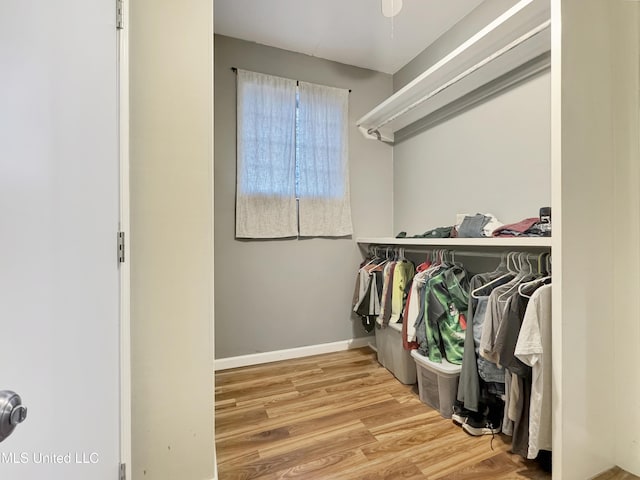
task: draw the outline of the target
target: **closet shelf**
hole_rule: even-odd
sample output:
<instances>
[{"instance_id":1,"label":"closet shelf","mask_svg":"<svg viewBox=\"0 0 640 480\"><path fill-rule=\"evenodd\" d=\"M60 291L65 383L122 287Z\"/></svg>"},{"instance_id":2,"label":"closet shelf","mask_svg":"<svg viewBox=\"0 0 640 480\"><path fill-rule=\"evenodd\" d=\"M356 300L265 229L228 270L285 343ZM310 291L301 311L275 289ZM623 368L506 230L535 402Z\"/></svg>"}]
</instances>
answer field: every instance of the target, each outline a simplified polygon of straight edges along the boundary
<instances>
[{"instance_id":1,"label":"closet shelf","mask_svg":"<svg viewBox=\"0 0 640 480\"><path fill-rule=\"evenodd\" d=\"M552 247L552 237L505 237L483 238L441 238L437 239L425 238L405 238L383 237L360 237L356 239L357 243L362 244L396 245L399 246L429 246L449 248L462 246L485 247Z\"/></svg>"},{"instance_id":2,"label":"closet shelf","mask_svg":"<svg viewBox=\"0 0 640 480\"><path fill-rule=\"evenodd\" d=\"M507 87L509 83L503 79L509 73L546 55L544 68L548 68L550 45L550 0L521 0L409 83L357 121L357 126L366 137L393 143L395 132L416 122L466 96L473 97L473 92L484 86L494 82L493 91ZM528 74L519 73L521 78L534 74L541 69L539 63L529 68ZM468 98L469 104L479 101ZM462 108L459 104L456 109Z\"/></svg>"}]
</instances>

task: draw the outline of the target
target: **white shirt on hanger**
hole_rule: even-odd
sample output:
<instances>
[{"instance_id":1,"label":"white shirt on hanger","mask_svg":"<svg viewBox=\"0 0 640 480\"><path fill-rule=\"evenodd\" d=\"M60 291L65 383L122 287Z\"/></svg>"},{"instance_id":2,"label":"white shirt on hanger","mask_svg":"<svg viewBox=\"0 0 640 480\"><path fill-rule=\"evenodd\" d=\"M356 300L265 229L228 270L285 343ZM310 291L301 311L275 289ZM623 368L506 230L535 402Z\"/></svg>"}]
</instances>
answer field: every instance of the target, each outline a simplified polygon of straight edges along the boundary
<instances>
[{"instance_id":1,"label":"white shirt on hanger","mask_svg":"<svg viewBox=\"0 0 640 480\"><path fill-rule=\"evenodd\" d=\"M527 307L515 350L515 355L524 363L532 367L532 383L530 409L528 458L533 459L537 457L539 450L551 450L552 444L552 431L551 426L552 410L551 395L552 382L551 372L552 368L551 343L551 285L544 285L536 290L532 295Z\"/></svg>"}]
</instances>

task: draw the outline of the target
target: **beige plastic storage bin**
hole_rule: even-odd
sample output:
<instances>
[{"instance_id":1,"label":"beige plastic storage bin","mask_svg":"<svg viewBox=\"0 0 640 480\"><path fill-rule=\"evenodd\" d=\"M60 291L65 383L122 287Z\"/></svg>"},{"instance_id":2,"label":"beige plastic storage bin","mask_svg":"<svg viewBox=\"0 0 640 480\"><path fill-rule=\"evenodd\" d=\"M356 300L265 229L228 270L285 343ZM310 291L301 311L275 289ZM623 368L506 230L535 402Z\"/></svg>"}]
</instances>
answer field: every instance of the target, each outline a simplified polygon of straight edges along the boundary
<instances>
[{"instance_id":1,"label":"beige plastic storage bin","mask_svg":"<svg viewBox=\"0 0 640 480\"><path fill-rule=\"evenodd\" d=\"M386 368L403 384L412 384L416 383L416 364L413 360L409 351L404 350L402 343L402 324L391 324L384 328L380 328L376 325L375 331L378 361Z\"/></svg>"},{"instance_id":2,"label":"beige plastic storage bin","mask_svg":"<svg viewBox=\"0 0 640 480\"><path fill-rule=\"evenodd\" d=\"M415 361L418 382L419 394L421 401L429 405L440 412L441 416L445 418L451 418L453 405L457 395L457 391L461 366L452 364L443 359L442 363L435 363L417 352L416 350L412 350L411 355Z\"/></svg>"}]
</instances>

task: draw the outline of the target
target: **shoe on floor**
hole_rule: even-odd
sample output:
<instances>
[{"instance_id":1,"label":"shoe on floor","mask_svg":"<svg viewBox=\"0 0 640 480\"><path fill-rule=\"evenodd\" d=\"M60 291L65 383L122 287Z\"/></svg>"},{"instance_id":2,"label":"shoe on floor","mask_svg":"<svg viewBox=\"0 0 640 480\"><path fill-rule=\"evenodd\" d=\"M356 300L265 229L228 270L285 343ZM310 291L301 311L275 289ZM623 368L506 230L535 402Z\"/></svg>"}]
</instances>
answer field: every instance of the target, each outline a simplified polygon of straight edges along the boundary
<instances>
[{"instance_id":1,"label":"shoe on floor","mask_svg":"<svg viewBox=\"0 0 640 480\"><path fill-rule=\"evenodd\" d=\"M483 415L469 415L462 427L465 432L473 436L492 435L500 432L501 428L500 421L496 421L495 423Z\"/></svg>"},{"instance_id":2,"label":"shoe on floor","mask_svg":"<svg viewBox=\"0 0 640 480\"><path fill-rule=\"evenodd\" d=\"M468 417L472 412L460 406L453 404L453 411L451 418L454 424L458 426L462 426L466 421Z\"/></svg>"}]
</instances>

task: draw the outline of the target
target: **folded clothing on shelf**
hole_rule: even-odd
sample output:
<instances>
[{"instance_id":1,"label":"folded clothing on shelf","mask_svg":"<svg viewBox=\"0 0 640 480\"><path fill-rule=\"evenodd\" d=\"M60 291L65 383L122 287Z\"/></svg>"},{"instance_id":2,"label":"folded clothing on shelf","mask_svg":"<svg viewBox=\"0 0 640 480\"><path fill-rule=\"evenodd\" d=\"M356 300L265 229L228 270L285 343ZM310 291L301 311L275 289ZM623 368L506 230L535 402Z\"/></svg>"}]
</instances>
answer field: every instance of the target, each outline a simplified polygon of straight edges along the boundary
<instances>
[{"instance_id":1,"label":"folded clothing on shelf","mask_svg":"<svg viewBox=\"0 0 640 480\"><path fill-rule=\"evenodd\" d=\"M452 226L445 226L443 227L437 227L427 231L421 234L416 234L408 238L450 238L452 231L455 228ZM407 233L404 231L400 231L396 236L396 238L407 238Z\"/></svg>"},{"instance_id":2,"label":"folded clothing on shelf","mask_svg":"<svg viewBox=\"0 0 640 480\"><path fill-rule=\"evenodd\" d=\"M473 238L490 237L493 231L503 225L492 213L476 213L475 215L461 214L457 214L455 229L458 237L463 238Z\"/></svg>"},{"instance_id":3,"label":"folded clothing on shelf","mask_svg":"<svg viewBox=\"0 0 640 480\"><path fill-rule=\"evenodd\" d=\"M409 235L404 230L397 234L395 238L431 238L435 239L448 238L518 237L523 236L537 237L550 236L549 222L541 221L540 217L534 217L526 218L515 223L507 224L503 224L492 213L478 213L472 215L464 214L456 214L456 224L452 226L444 226L433 228L421 234Z\"/></svg>"},{"instance_id":4,"label":"folded clothing on shelf","mask_svg":"<svg viewBox=\"0 0 640 480\"><path fill-rule=\"evenodd\" d=\"M537 217L530 217L522 220L516 223L504 225L494 230L492 235L495 237L506 237L529 236L542 236L544 232L540 227L540 219Z\"/></svg>"},{"instance_id":5,"label":"folded clothing on shelf","mask_svg":"<svg viewBox=\"0 0 640 480\"><path fill-rule=\"evenodd\" d=\"M453 226L446 226L442 227L438 227L427 231L422 234L414 235L414 238L450 238Z\"/></svg>"}]
</instances>

